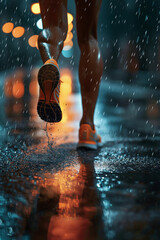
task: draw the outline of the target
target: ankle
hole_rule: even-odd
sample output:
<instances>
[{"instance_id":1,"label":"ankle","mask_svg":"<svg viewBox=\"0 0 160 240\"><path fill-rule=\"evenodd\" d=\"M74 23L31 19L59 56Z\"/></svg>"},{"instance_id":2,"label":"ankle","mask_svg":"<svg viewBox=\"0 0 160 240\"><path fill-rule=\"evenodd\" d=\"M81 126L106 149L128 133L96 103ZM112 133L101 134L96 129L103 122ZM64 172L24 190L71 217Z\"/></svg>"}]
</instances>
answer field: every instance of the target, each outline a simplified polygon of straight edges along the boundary
<instances>
[{"instance_id":1,"label":"ankle","mask_svg":"<svg viewBox=\"0 0 160 240\"><path fill-rule=\"evenodd\" d=\"M59 70L59 66L56 60L52 58L50 59L49 59L43 64L49 64L47 63L54 64Z\"/></svg>"},{"instance_id":2,"label":"ankle","mask_svg":"<svg viewBox=\"0 0 160 240\"><path fill-rule=\"evenodd\" d=\"M93 121L92 121L88 119L84 119L82 118L80 122L80 126L83 124L89 124L91 127L93 131L95 129Z\"/></svg>"}]
</instances>

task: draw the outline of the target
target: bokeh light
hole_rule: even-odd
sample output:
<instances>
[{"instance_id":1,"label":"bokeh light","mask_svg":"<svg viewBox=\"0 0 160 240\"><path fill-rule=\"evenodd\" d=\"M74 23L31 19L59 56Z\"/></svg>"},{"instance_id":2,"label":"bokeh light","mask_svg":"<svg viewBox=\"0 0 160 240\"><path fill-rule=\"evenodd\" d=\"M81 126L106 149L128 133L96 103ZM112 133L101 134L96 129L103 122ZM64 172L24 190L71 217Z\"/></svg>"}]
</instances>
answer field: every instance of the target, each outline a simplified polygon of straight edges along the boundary
<instances>
[{"instance_id":1,"label":"bokeh light","mask_svg":"<svg viewBox=\"0 0 160 240\"><path fill-rule=\"evenodd\" d=\"M39 3L35 3L31 5L31 9L32 13L36 14L40 14L40 7Z\"/></svg>"},{"instance_id":2,"label":"bokeh light","mask_svg":"<svg viewBox=\"0 0 160 240\"><path fill-rule=\"evenodd\" d=\"M72 23L73 19L73 18L72 14L68 13L67 12L68 25Z\"/></svg>"},{"instance_id":3,"label":"bokeh light","mask_svg":"<svg viewBox=\"0 0 160 240\"><path fill-rule=\"evenodd\" d=\"M65 38L65 42L68 42L72 40L73 36L72 32L69 32L67 35L66 40Z\"/></svg>"},{"instance_id":4,"label":"bokeh light","mask_svg":"<svg viewBox=\"0 0 160 240\"><path fill-rule=\"evenodd\" d=\"M29 92L32 97L38 97L39 91L38 79L37 79L39 68L33 68L31 72L30 71L31 76L31 80L29 86Z\"/></svg>"},{"instance_id":5,"label":"bokeh light","mask_svg":"<svg viewBox=\"0 0 160 240\"><path fill-rule=\"evenodd\" d=\"M65 46L69 46L73 47L73 41L72 40L70 41L64 42L63 48L67 47Z\"/></svg>"},{"instance_id":6,"label":"bokeh light","mask_svg":"<svg viewBox=\"0 0 160 240\"><path fill-rule=\"evenodd\" d=\"M12 22L8 22L6 23L2 26L2 30L4 33L8 33L12 32L13 28L14 28L14 24Z\"/></svg>"},{"instance_id":7,"label":"bokeh light","mask_svg":"<svg viewBox=\"0 0 160 240\"><path fill-rule=\"evenodd\" d=\"M41 17L37 22L36 24L38 28L42 30L43 28L43 23Z\"/></svg>"},{"instance_id":8,"label":"bokeh light","mask_svg":"<svg viewBox=\"0 0 160 240\"><path fill-rule=\"evenodd\" d=\"M72 47L73 46L67 45L65 46L64 46L63 50L66 51L70 50Z\"/></svg>"},{"instance_id":9,"label":"bokeh light","mask_svg":"<svg viewBox=\"0 0 160 240\"><path fill-rule=\"evenodd\" d=\"M72 25L73 17L70 13L67 13L68 23L68 32L66 38L64 42L62 53L62 55L66 58L70 58L72 56L73 52L73 43L72 39L73 37L73 33L71 32L73 28L73 23Z\"/></svg>"},{"instance_id":10,"label":"bokeh light","mask_svg":"<svg viewBox=\"0 0 160 240\"><path fill-rule=\"evenodd\" d=\"M23 82L15 81L13 84L13 86L12 93L15 98L22 98L24 94L24 86Z\"/></svg>"},{"instance_id":11,"label":"bokeh light","mask_svg":"<svg viewBox=\"0 0 160 240\"><path fill-rule=\"evenodd\" d=\"M73 54L73 47L67 50L62 50L62 55L66 58L70 58Z\"/></svg>"},{"instance_id":12,"label":"bokeh light","mask_svg":"<svg viewBox=\"0 0 160 240\"><path fill-rule=\"evenodd\" d=\"M25 31L26 30L22 27L18 26L19 27L14 28L12 32L13 37L18 38L22 37Z\"/></svg>"},{"instance_id":13,"label":"bokeh light","mask_svg":"<svg viewBox=\"0 0 160 240\"><path fill-rule=\"evenodd\" d=\"M71 22L68 26L68 32L71 32L73 28L73 24Z\"/></svg>"},{"instance_id":14,"label":"bokeh light","mask_svg":"<svg viewBox=\"0 0 160 240\"><path fill-rule=\"evenodd\" d=\"M30 37L28 41L29 45L32 47L36 47L37 49L38 45L38 35L34 35Z\"/></svg>"},{"instance_id":15,"label":"bokeh light","mask_svg":"<svg viewBox=\"0 0 160 240\"><path fill-rule=\"evenodd\" d=\"M38 81L34 80L32 80L29 85L29 92L32 97L37 97L39 92L39 90Z\"/></svg>"},{"instance_id":16,"label":"bokeh light","mask_svg":"<svg viewBox=\"0 0 160 240\"><path fill-rule=\"evenodd\" d=\"M63 97L69 96L72 92L72 72L67 68L63 68L62 70L61 68L60 74L60 78L62 82L62 83L60 87L60 99L65 98Z\"/></svg>"},{"instance_id":17,"label":"bokeh light","mask_svg":"<svg viewBox=\"0 0 160 240\"><path fill-rule=\"evenodd\" d=\"M66 110L66 102L67 98L71 95L72 91L72 80L73 76L71 70L70 70L67 68L62 68L60 71L60 78L62 82L60 86L60 103L63 114L62 115L62 121L63 123L67 121L68 117L68 114Z\"/></svg>"}]
</instances>

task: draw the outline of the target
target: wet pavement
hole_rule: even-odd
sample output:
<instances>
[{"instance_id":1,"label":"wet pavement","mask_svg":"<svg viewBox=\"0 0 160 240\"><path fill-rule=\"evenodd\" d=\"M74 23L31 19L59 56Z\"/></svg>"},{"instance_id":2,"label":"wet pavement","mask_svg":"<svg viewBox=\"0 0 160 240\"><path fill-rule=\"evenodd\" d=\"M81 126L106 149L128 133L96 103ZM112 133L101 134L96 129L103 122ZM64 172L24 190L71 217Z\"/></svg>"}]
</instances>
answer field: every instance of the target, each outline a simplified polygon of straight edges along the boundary
<instances>
[{"instance_id":1,"label":"wet pavement","mask_svg":"<svg viewBox=\"0 0 160 240\"><path fill-rule=\"evenodd\" d=\"M96 111L96 130L102 135L103 147L96 151L77 150L76 146L78 135L79 120L81 115L80 94L71 94L70 88L62 100L63 118L61 123L55 124L47 124L40 120L36 112L37 97L22 99L1 99L1 113L0 128L1 132L0 145L0 165L1 169L0 180L0 240L17 239L27 240L32 239L43 240L47 239L52 240L101 240L105 239L114 240L160 240L160 162L159 137L160 123L155 114L151 118L152 109L150 105L146 114L142 108L143 104L141 100L141 111L136 111L139 106L138 100L130 101L124 104L124 100L117 103L118 98L110 97L102 86L100 97Z\"/></svg>"}]
</instances>

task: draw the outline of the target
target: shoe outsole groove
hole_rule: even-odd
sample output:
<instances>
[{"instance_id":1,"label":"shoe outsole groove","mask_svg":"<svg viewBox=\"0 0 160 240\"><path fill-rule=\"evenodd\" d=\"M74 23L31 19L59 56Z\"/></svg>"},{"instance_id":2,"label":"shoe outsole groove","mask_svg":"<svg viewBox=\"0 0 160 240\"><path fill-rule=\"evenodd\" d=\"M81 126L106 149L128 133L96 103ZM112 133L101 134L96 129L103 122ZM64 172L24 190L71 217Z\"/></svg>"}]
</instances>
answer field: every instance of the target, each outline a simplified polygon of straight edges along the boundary
<instances>
[{"instance_id":1,"label":"shoe outsole groove","mask_svg":"<svg viewBox=\"0 0 160 240\"><path fill-rule=\"evenodd\" d=\"M62 113L59 105L55 103L46 104L45 101L40 100L38 103L37 107L37 111L41 119L47 122L57 122L61 121L62 117Z\"/></svg>"}]
</instances>

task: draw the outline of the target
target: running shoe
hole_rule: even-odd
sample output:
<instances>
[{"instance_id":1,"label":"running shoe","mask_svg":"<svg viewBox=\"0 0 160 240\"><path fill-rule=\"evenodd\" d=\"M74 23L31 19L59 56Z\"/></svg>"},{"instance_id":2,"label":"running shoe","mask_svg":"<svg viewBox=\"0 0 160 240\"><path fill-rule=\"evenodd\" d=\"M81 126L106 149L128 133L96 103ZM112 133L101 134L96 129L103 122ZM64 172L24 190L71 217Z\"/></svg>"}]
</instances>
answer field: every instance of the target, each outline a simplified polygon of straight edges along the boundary
<instances>
[{"instance_id":1,"label":"running shoe","mask_svg":"<svg viewBox=\"0 0 160 240\"><path fill-rule=\"evenodd\" d=\"M60 82L60 73L59 68L57 62L53 59L49 59L40 69L38 73L38 81L40 88L39 100L37 106L37 112L41 119L47 122L57 122L61 121L62 117L62 112L59 103Z\"/></svg>"},{"instance_id":2,"label":"running shoe","mask_svg":"<svg viewBox=\"0 0 160 240\"><path fill-rule=\"evenodd\" d=\"M79 133L79 139L78 146L76 147L81 148L94 149L95 151L98 147L102 146L101 139L101 138L96 132L96 130L92 130L91 126L88 124L83 124L80 126Z\"/></svg>"}]
</instances>

